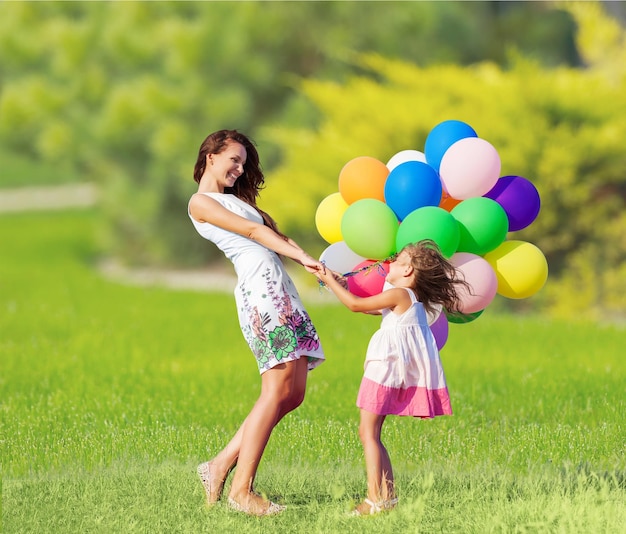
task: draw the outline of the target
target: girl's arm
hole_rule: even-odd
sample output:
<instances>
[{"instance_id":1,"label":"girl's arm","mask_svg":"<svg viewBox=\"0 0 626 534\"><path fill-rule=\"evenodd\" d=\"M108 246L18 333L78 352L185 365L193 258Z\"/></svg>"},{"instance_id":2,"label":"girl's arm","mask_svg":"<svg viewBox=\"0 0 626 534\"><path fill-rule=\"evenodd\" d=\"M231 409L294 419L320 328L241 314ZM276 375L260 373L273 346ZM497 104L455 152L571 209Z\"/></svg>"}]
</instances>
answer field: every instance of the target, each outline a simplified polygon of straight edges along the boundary
<instances>
[{"instance_id":1,"label":"girl's arm","mask_svg":"<svg viewBox=\"0 0 626 534\"><path fill-rule=\"evenodd\" d=\"M231 212L214 199L204 195L196 194L190 199L189 209L192 216L199 222L206 222L255 241L281 255L288 257L304 266L310 272L317 272L326 268L308 254L290 239L285 240L270 228L262 224L247 219Z\"/></svg>"},{"instance_id":2,"label":"girl's arm","mask_svg":"<svg viewBox=\"0 0 626 534\"><path fill-rule=\"evenodd\" d=\"M354 312L374 312L383 309L390 309L396 313L400 314L407 310L411 305L411 299L405 289L398 288L394 288L384 291L379 294L368 297L360 297L353 294L346 289L336 280L331 271L327 269L325 273L320 272L316 273L317 277L324 282L347 308Z\"/></svg>"}]
</instances>

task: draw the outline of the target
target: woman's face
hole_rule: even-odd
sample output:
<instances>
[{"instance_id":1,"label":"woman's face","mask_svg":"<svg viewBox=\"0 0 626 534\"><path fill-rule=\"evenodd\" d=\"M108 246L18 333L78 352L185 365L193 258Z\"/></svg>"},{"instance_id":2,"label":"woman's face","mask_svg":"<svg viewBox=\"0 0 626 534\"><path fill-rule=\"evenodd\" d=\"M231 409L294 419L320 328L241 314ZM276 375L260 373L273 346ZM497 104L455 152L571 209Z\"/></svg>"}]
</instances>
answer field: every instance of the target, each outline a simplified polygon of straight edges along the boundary
<instances>
[{"instance_id":1,"label":"woman's face","mask_svg":"<svg viewBox=\"0 0 626 534\"><path fill-rule=\"evenodd\" d=\"M207 168L220 187L221 189L233 187L238 177L242 175L244 171L244 165L246 161L247 154L244 146L239 143L232 141L228 141L224 149L220 153L207 155Z\"/></svg>"}]
</instances>

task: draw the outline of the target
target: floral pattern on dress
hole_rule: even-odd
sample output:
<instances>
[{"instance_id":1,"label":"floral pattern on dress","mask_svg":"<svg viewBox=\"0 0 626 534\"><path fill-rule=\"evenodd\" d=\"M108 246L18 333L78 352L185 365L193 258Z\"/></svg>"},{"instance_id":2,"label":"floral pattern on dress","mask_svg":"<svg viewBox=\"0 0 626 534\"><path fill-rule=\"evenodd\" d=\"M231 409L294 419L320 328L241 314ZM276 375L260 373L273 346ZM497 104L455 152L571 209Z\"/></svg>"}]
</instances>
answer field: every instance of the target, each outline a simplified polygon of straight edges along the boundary
<instances>
[{"instance_id":1,"label":"floral pattern on dress","mask_svg":"<svg viewBox=\"0 0 626 534\"><path fill-rule=\"evenodd\" d=\"M264 370L271 368L273 359L279 362L283 360L290 361L295 353L315 350L319 348L320 343L317 333L309 316L304 310L293 309L292 300L286 283L277 291L278 282L272 279L269 267L263 275L265 282L266 292L260 297L270 299L277 315L278 325L269 312L260 312L257 305L252 305L249 298L251 291L247 290L245 282L240 285L243 297L243 309L248 319L247 323L243 328L244 336L255 356L259 369Z\"/></svg>"}]
</instances>

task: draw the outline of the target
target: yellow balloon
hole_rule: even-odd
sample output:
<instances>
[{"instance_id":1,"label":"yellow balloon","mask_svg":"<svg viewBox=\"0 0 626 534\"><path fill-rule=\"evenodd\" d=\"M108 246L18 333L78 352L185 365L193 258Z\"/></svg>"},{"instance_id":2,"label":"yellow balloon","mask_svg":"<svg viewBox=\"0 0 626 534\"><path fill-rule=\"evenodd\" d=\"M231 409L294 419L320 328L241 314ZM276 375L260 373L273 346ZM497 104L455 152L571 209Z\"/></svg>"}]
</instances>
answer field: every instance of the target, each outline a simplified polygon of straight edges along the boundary
<instances>
[{"instance_id":1,"label":"yellow balloon","mask_svg":"<svg viewBox=\"0 0 626 534\"><path fill-rule=\"evenodd\" d=\"M342 217L348 206L339 191L328 196L321 201L317 209L315 216L315 223L320 236L329 243L332 244L343 240L341 229L341 223Z\"/></svg>"},{"instance_id":2,"label":"yellow balloon","mask_svg":"<svg viewBox=\"0 0 626 534\"><path fill-rule=\"evenodd\" d=\"M544 285L548 276L548 265L545 257L539 248L530 243L517 240L504 241L504 242L495 249L484 255L484 259L491 265L496 273L498 282L498 294L511 299L521 299L529 297L538 292Z\"/></svg>"}]
</instances>

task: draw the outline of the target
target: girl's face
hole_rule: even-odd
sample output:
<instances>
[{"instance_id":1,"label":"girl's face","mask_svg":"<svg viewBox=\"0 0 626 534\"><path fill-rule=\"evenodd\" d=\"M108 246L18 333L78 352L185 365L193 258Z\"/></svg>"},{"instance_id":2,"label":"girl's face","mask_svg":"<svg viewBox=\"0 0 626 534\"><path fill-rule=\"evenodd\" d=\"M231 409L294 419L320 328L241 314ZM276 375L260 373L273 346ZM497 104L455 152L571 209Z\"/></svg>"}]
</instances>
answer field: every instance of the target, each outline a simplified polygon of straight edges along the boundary
<instances>
[{"instance_id":1,"label":"girl's face","mask_svg":"<svg viewBox=\"0 0 626 534\"><path fill-rule=\"evenodd\" d=\"M412 271L412 268L409 255L405 250L396 256L395 260L391 261L389 267L389 272L386 278L388 282L395 285L395 283L403 278Z\"/></svg>"},{"instance_id":2,"label":"girl's face","mask_svg":"<svg viewBox=\"0 0 626 534\"><path fill-rule=\"evenodd\" d=\"M244 166L247 156L244 146L239 143L232 141L228 141L224 150L217 154L211 154L207 155L207 168L217 183L220 189L233 187L238 177L242 175L244 171Z\"/></svg>"}]
</instances>

